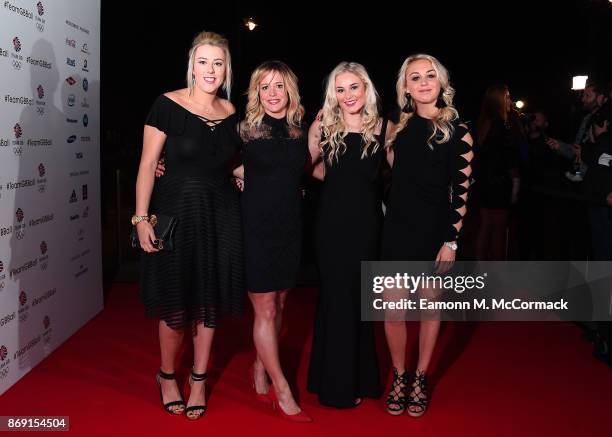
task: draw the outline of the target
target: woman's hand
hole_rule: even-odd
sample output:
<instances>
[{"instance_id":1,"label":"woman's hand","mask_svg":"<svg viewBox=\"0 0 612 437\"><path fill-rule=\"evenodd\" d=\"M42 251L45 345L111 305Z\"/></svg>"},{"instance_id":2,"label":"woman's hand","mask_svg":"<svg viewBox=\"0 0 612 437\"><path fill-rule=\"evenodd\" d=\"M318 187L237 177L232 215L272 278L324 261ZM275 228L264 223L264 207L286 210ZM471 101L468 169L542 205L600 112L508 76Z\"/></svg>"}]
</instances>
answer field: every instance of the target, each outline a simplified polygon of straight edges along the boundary
<instances>
[{"instance_id":1,"label":"woman's hand","mask_svg":"<svg viewBox=\"0 0 612 437\"><path fill-rule=\"evenodd\" d=\"M242 178L236 177L234 178L234 182L237 188L242 192L244 191L244 181Z\"/></svg>"},{"instance_id":2,"label":"woman's hand","mask_svg":"<svg viewBox=\"0 0 612 437\"><path fill-rule=\"evenodd\" d=\"M160 251L154 245L157 241L153 228L148 221L142 221L135 225L137 231L140 245L143 250L148 253L154 253Z\"/></svg>"},{"instance_id":3,"label":"woman's hand","mask_svg":"<svg viewBox=\"0 0 612 437\"><path fill-rule=\"evenodd\" d=\"M437 274L445 273L447 271L451 269L454 263L456 255L456 251L447 246L448 245L443 244L438 253L436 258L434 267Z\"/></svg>"},{"instance_id":4,"label":"woman's hand","mask_svg":"<svg viewBox=\"0 0 612 437\"><path fill-rule=\"evenodd\" d=\"M165 171L165 161L163 158L158 161L155 171L155 175L156 177L160 177L164 175Z\"/></svg>"}]
</instances>

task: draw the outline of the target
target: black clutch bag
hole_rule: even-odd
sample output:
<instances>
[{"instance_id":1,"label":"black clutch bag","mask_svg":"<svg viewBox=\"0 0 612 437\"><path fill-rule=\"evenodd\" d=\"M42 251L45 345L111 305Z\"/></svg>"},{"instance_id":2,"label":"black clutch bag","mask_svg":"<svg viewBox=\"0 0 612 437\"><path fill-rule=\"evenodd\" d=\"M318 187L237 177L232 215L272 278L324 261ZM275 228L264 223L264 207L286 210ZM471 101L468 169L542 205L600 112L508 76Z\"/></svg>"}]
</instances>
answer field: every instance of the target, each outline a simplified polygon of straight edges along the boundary
<instances>
[{"instance_id":1,"label":"black clutch bag","mask_svg":"<svg viewBox=\"0 0 612 437\"><path fill-rule=\"evenodd\" d=\"M165 251L174 251L174 235L177 221L176 217L160 214L155 214L150 216L149 221L153 227L157 239L154 244L157 249ZM136 229L136 226L133 226L130 238L132 247L141 249L138 236Z\"/></svg>"}]
</instances>

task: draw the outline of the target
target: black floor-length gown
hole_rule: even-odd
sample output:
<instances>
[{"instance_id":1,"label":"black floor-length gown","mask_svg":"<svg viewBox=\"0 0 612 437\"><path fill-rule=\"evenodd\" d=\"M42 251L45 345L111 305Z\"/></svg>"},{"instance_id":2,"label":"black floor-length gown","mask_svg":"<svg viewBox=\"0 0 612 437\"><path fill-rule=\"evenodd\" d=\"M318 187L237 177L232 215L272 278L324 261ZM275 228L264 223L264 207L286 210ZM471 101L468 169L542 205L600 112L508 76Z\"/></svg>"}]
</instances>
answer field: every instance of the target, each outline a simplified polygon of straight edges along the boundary
<instances>
[{"instance_id":1,"label":"black floor-length gown","mask_svg":"<svg viewBox=\"0 0 612 437\"><path fill-rule=\"evenodd\" d=\"M171 252L164 250L157 253L142 253L141 260L140 294L147 316L161 318L173 329L189 329L200 323L213 328L222 315L237 316L241 314L245 297L241 215L237 189L232 185L229 164L240 144L236 127L237 121L234 115L222 120L207 120L193 113L162 94L153 105L145 123L164 132L167 136L164 147L167 170L164 176L155 180L148 214L160 213L176 217L175 250Z\"/></svg>"},{"instance_id":2,"label":"black floor-length gown","mask_svg":"<svg viewBox=\"0 0 612 437\"><path fill-rule=\"evenodd\" d=\"M308 380L308 390L318 394L319 402L325 405L340 408L352 407L356 398L381 396L381 389L372 322L362 322L360 310L360 261L377 260L379 256L380 234L382 222L380 168L383 157L384 138L378 135L379 145L377 151L362 159L362 134L350 133L345 137L346 151L330 166L327 160L327 151L324 149L325 173L316 226L316 250L320 279L320 288L316 312ZM382 133L387 128L384 122Z\"/></svg>"}]
</instances>

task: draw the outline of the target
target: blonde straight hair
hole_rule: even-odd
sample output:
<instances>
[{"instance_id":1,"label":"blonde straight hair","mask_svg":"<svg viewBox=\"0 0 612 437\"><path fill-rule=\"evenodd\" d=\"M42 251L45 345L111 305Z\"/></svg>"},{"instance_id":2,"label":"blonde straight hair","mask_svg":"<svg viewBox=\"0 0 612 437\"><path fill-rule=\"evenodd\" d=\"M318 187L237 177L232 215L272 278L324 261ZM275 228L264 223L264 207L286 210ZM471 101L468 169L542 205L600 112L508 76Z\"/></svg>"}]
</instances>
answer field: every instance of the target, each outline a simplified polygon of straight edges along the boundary
<instances>
[{"instance_id":1,"label":"blonde straight hair","mask_svg":"<svg viewBox=\"0 0 612 437\"><path fill-rule=\"evenodd\" d=\"M225 70L224 81L222 85L228 99L230 99L232 80L232 75L231 58L228 40L222 36L216 33L203 31L195 36L188 54L188 65L186 78L189 95L192 95L194 90L194 77L193 72L195 60L195 53L198 48L203 45L209 45L223 49L225 53Z\"/></svg>"},{"instance_id":2,"label":"blonde straight hair","mask_svg":"<svg viewBox=\"0 0 612 437\"><path fill-rule=\"evenodd\" d=\"M289 125L295 127L300 127L304 113L304 109L301 102L298 85L298 78L286 64L280 61L267 61L257 66L251 75L248 89L246 94L248 98L246 109L245 123L247 128L256 127L260 127L265 111L260 99L259 89L262 79L271 72L276 72L282 77L288 97L288 104L286 120Z\"/></svg>"},{"instance_id":3,"label":"blonde straight hair","mask_svg":"<svg viewBox=\"0 0 612 437\"><path fill-rule=\"evenodd\" d=\"M364 84L366 101L362 111L363 124L361 134L363 138L362 159L367 157L369 153L375 153L380 145L375 137L375 133L379 118L378 104L379 100L378 94L366 70L361 64L353 62L341 62L328 76L321 120L322 141L320 145L321 151L326 144L330 149L327 158L330 165L346 151L346 146L344 139L348 133L336 95L335 79L340 74L349 72L359 77Z\"/></svg>"},{"instance_id":4,"label":"blonde straight hair","mask_svg":"<svg viewBox=\"0 0 612 437\"><path fill-rule=\"evenodd\" d=\"M441 144L449 141L453 133L454 129L452 122L458 119L459 115L453 104L453 99L455 94L455 90L451 85L448 70L433 56L426 54L416 54L408 57L403 63L399 71L396 85L397 101L400 109L404 108L408 102L408 98L413 99L406 96L406 72L409 65L418 60L427 60L431 62L432 66L436 73L441 85L442 97L447 107L441 108L436 118L432 119L433 131L431 135L428 139L428 144L431 148L433 139L436 143ZM390 133L385 146L390 146L394 141L397 135L406 125L409 119L414 116L415 106L412 101L412 112L401 112L400 119L395 129Z\"/></svg>"}]
</instances>

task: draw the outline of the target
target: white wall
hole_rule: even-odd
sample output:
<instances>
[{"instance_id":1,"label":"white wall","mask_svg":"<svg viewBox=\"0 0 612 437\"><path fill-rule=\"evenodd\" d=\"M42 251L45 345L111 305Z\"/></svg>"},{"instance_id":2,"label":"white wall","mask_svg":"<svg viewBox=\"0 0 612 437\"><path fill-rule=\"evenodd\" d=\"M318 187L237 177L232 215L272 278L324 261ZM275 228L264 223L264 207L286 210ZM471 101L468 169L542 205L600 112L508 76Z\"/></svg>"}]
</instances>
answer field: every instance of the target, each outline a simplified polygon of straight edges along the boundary
<instances>
[{"instance_id":1,"label":"white wall","mask_svg":"<svg viewBox=\"0 0 612 437\"><path fill-rule=\"evenodd\" d=\"M102 309L102 290L99 159L100 19L100 0L0 0L0 393L4 392Z\"/></svg>"}]
</instances>

